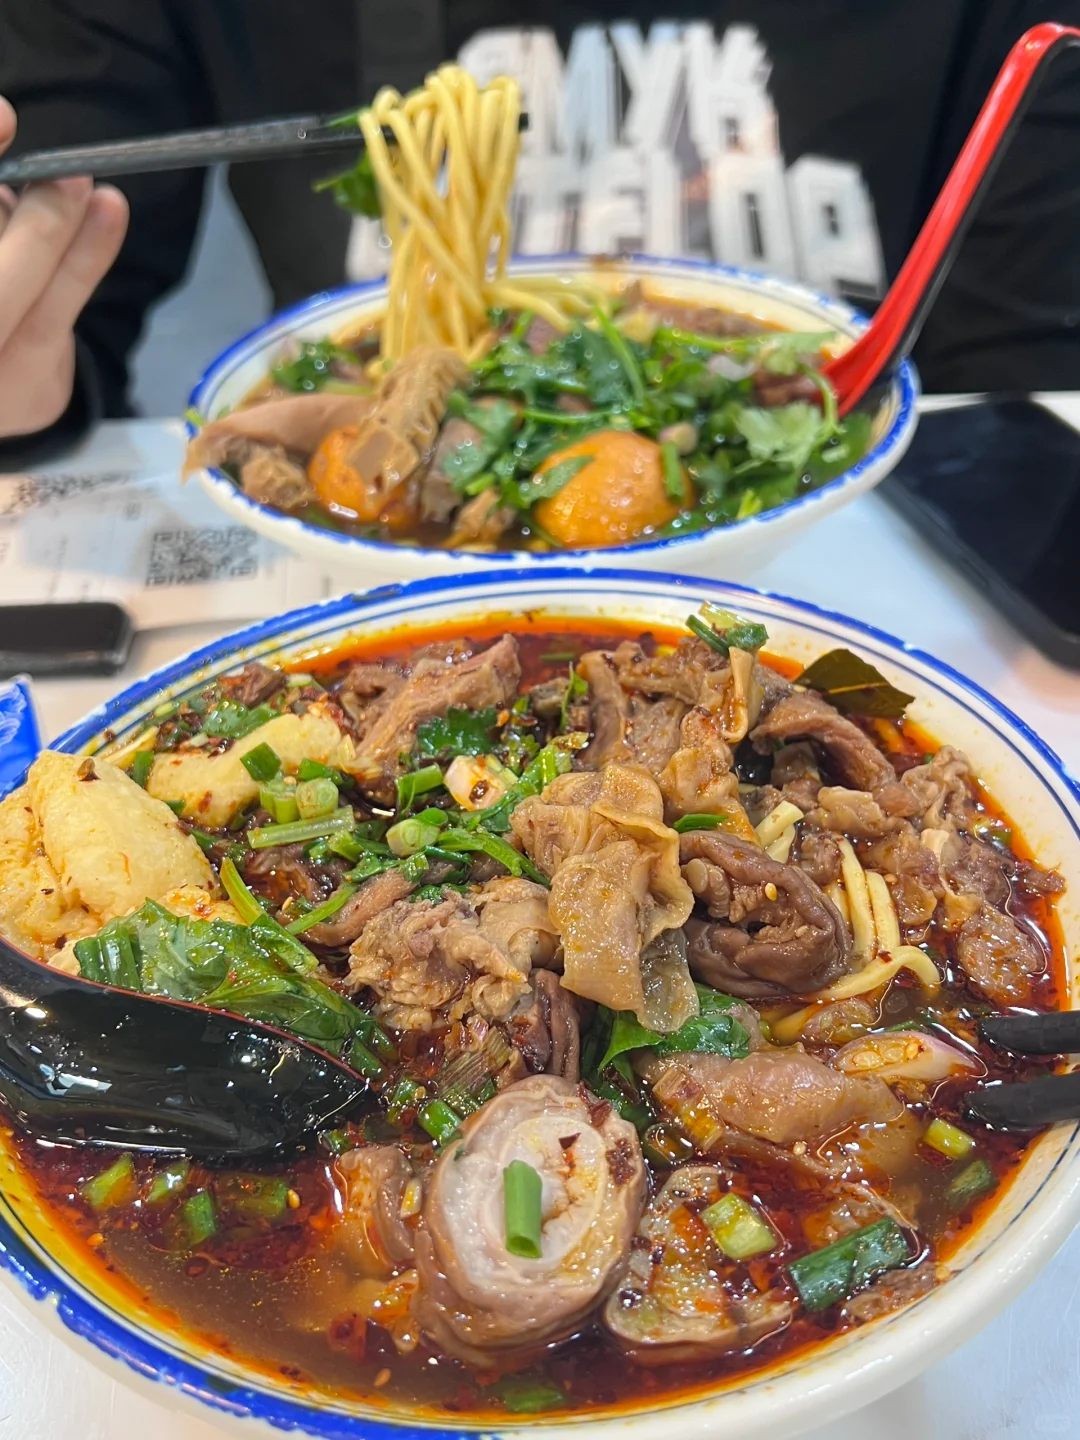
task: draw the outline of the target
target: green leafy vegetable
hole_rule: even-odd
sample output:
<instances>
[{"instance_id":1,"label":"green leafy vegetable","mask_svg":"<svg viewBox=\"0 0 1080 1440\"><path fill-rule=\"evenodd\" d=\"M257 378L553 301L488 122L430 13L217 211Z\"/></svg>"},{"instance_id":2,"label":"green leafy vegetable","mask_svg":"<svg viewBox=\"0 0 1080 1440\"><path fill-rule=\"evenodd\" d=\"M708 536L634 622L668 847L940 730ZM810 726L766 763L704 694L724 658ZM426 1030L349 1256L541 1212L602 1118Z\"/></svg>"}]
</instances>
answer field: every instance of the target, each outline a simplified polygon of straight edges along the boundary
<instances>
[{"instance_id":1,"label":"green leafy vegetable","mask_svg":"<svg viewBox=\"0 0 1080 1440\"><path fill-rule=\"evenodd\" d=\"M341 910L356 891L357 885L347 882L341 885L337 891L324 902L287 926L289 933L296 936L331 918Z\"/></svg>"},{"instance_id":2,"label":"green leafy vegetable","mask_svg":"<svg viewBox=\"0 0 1080 1440\"><path fill-rule=\"evenodd\" d=\"M550 498L556 495L583 469L592 463L592 456L569 456L521 484L518 491L522 507L527 508L541 500Z\"/></svg>"},{"instance_id":3,"label":"green leafy vegetable","mask_svg":"<svg viewBox=\"0 0 1080 1440\"><path fill-rule=\"evenodd\" d=\"M308 973L316 964L315 957L262 909L249 926L220 920L204 921L175 916L151 900L132 915L110 922L96 939L120 940L132 959L132 969L123 988L206 1005L264 1021L337 1054L348 1039L364 1025L363 1012ZM83 940L74 949L85 978L102 979L93 972L97 952Z\"/></svg>"},{"instance_id":4,"label":"green leafy vegetable","mask_svg":"<svg viewBox=\"0 0 1080 1440\"><path fill-rule=\"evenodd\" d=\"M902 1231L892 1219L886 1217L831 1244L790 1263L785 1267L796 1287L807 1310L817 1312L854 1294L878 1274L903 1265L911 1258L908 1243Z\"/></svg>"},{"instance_id":5,"label":"green leafy vegetable","mask_svg":"<svg viewBox=\"0 0 1080 1440\"><path fill-rule=\"evenodd\" d=\"M595 1069L600 1074L620 1056L637 1049L648 1049L658 1056L692 1052L718 1054L730 1058L743 1058L749 1054L749 1036L744 1026L728 1011L739 1002L733 998L699 984L695 986L699 1000L700 1014L689 1019L676 1031L663 1036L642 1026L631 1012L611 1012L599 1006L598 1019L600 1024L610 1024L606 1049Z\"/></svg>"},{"instance_id":6,"label":"green leafy vegetable","mask_svg":"<svg viewBox=\"0 0 1080 1440\"><path fill-rule=\"evenodd\" d=\"M274 718L274 711L266 704L250 708L237 701L222 698L205 716L202 729L211 738L240 739Z\"/></svg>"},{"instance_id":7,"label":"green leafy vegetable","mask_svg":"<svg viewBox=\"0 0 1080 1440\"><path fill-rule=\"evenodd\" d=\"M901 719L914 697L896 688L872 665L846 648L837 648L819 657L798 678L798 683L822 693L839 711L895 720Z\"/></svg>"},{"instance_id":8,"label":"green leafy vegetable","mask_svg":"<svg viewBox=\"0 0 1080 1440\"><path fill-rule=\"evenodd\" d=\"M326 387L333 377L333 367L337 360L355 364L355 356L348 350L327 340L304 343L296 359L281 361L272 368L271 373L274 383L291 392L300 393L316 392Z\"/></svg>"},{"instance_id":9,"label":"green leafy vegetable","mask_svg":"<svg viewBox=\"0 0 1080 1440\"><path fill-rule=\"evenodd\" d=\"M381 219L382 212L378 186L370 156L365 148L353 168L317 182L311 187L317 192L330 191L339 205L350 212L371 219ZM347 123L356 124L355 114L347 117Z\"/></svg>"},{"instance_id":10,"label":"green leafy vegetable","mask_svg":"<svg viewBox=\"0 0 1080 1440\"><path fill-rule=\"evenodd\" d=\"M496 727L497 711L492 707L477 711L460 708L450 708L444 716L435 718L419 726L416 735L416 752L423 759L448 758L458 755L473 756L488 753L492 746L492 734Z\"/></svg>"}]
</instances>

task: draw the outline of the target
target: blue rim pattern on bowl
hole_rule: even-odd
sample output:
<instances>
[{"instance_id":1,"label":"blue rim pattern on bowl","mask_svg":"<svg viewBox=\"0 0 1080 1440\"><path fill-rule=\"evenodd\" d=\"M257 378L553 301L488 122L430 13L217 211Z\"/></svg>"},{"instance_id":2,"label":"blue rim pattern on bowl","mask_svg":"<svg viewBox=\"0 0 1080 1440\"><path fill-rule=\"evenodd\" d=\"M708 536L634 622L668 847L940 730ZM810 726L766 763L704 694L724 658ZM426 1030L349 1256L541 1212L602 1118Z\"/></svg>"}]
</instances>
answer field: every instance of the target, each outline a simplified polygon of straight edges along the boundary
<instances>
[{"instance_id":1,"label":"blue rim pattern on bowl","mask_svg":"<svg viewBox=\"0 0 1080 1440\"><path fill-rule=\"evenodd\" d=\"M18 1235L6 1200L0 1195L0 1262L38 1302L55 1295L58 1315L67 1328L144 1377L164 1383L222 1413L257 1419L283 1431L308 1433L329 1440L467 1440L483 1428L490 1434L496 1425L464 1428L381 1420L318 1405L228 1379L205 1366L172 1353L165 1344L136 1332L117 1311L57 1275ZM215 666L235 663L237 654L296 631L330 629L352 614L362 621L365 607L400 599L402 612L412 616L440 597L451 598L461 589L536 584L534 572L506 569L477 575L436 577L331 599L252 626L194 652L135 683L64 733L54 745L75 752L125 715L198 672L207 678ZM705 579L615 569L584 574L578 569L564 567L546 572L544 582L621 584L632 594L677 590L743 597L790 607L799 623L828 635L837 624L897 656L904 656L944 681L950 698L978 717L980 706L1026 743L1075 804L1080 805L1080 785L1058 756L1017 715L949 665L871 625L815 605L750 587ZM1064 1161L1077 1154L1078 1124L1037 1190L1007 1224L1010 1229L1020 1220ZM933 1291L912 1306L878 1322L877 1334L933 1299ZM770 1370L721 1392L727 1395L770 1383ZM1033 762L999 726L998 733L1033 771ZM496 1427L500 1433L520 1428L510 1416ZM1080 837L1080 824L1068 814L1071 829ZM398 609L379 617L392 623Z\"/></svg>"},{"instance_id":2,"label":"blue rim pattern on bowl","mask_svg":"<svg viewBox=\"0 0 1080 1440\"><path fill-rule=\"evenodd\" d=\"M742 519L722 528L727 532L751 533L781 512L787 514L811 505L858 481L868 468L887 461L898 448L904 449L919 391L914 365L906 358L897 369L895 381L899 389L896 414L887 432L853 467L816 489L808 492L775 509ZM260 347L277 331L283 340L299 321L336 302L354 302L383 288L385 280L373 280L322 292L283 310L233 343L208 366L189 395L188 408L204 415L204 401L222 372ZM619 265L688 271L738 284L767 285L770 295L795 302L809 298L860 330L870 323L864 314L831 296L760 273L704 260L665 258L636 254L619 257ZM256 501L244 494L221 469L211 468L208 472L217 484L228 486L231 502L254 515L270 514L285 531L298 534L313 533L350 551L393 552L402 548L393 542L370 540L315 526ZM678 564L677 546L702 538L699 531L617 547L620 557L664 551ZM569 253L544 256L514 256L512 263L528 267L518 273L559 265L588 263L590 257ZM598 555L596 550L582 549L530 553L530 562L556 567ZM484 559L493 565L521 563L520 551L485 552ZM188 417L184 422L189 440L198 432Z\"/></svg>"}]
</instances>

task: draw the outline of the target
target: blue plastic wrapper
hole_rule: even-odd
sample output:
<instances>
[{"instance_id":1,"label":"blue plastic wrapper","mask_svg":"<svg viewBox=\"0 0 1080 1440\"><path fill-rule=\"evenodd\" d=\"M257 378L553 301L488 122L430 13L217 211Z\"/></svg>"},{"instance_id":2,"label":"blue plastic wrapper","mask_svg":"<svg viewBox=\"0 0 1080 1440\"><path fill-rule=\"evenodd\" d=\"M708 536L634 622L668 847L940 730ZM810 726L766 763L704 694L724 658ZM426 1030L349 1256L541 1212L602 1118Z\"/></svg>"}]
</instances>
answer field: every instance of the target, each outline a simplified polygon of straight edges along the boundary
<instances>
[{"instance_id":1,"label":"blue plastic wrapper","mask_svg":"<svg viewBox=\"0 0 1080 1440\"><path fill-rule=\"evenodd\" d=\"M40 735L31 697L29 677L17 676L10 680L0 681L0 797L6 795L21 782L28 767L41 749Z\"/></svg>"}]
</instances>

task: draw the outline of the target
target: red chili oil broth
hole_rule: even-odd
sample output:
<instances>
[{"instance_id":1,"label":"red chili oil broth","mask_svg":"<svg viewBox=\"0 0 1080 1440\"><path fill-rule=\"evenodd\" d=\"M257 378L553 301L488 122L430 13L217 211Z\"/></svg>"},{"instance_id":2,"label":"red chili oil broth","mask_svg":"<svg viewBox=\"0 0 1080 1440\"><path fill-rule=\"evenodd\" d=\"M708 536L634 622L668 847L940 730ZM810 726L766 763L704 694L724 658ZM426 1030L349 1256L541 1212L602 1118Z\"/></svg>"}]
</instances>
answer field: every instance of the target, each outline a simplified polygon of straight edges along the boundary
<instances>
[{"instance_id":1,"label":"red chili oil broth","mask_svg":"<svg viewBox=\"0 0 1080 1440\"><path fill-rule=\"evenodd\" d=\"M343 1197L329 1155L319 1145L287 1167L275 1167L288 1181L291 1206L278 1223L235 1224L224 1214L218 1235L191 1252L177 1250L169 1230L174 1203L156 1211L144 1203L94 1215L80 1195L80 1185L105 1167L100 1152L50 1147L16 1136L22 1161L51 1213L87 1247L88 1254L160 1314L164 1323L301 1390L312 1389L440 1419L507 1420L499 1373L474 1371L421 1345L410 1356L399 1355L386 1331L357 1319L348 1299L354 1274L333 1241ZM631 1410L694 1398L808 1351L850 1325L838 1304L816 1316L800 1312L787 1328L746 1352L702 1362L657 1368L636 1365L595 1325L555 1347L523 1379L559 1386L571 1411ZM900 1199L907 1185L920 1192L920 1237L926 1257L946 1261L1002 1195L1034 1137L978 1131L978 1154L992 1168L997 1188L959 1214L950 1214L943 1198L945 1185L962 1167L919 1144L901 1173L875 1184L880 1193ZM723 1160L735 1190L763 1208L784 1241L780 1250L746 1266L734 1266L745 1294L776 1279L776 1267L804 1252L829 1192L817 1180L746 1160ZM518 637L525 686L562 673L584 651L643 637L636 625L537 614L490 616L468 624L466 642L479 647L510 628ZM923 992L901 974L882 998L881 1021L895 1026L944 1012L976 1044L974 1018L988 1007L951 966L946 983L928 1007ZM459 628L447 625L365 639L357 635L335 648L294 657L285 668L329 679L355 659L406 660L420 645L462 637ZM1051 960L1035 987L1035 1006L1054 1010L1065 988L1062 936L1051 901L1015 897L1012 908L1043 934ZM900 769L938 748L935 740L915 726L866 722L878 744L896 757ZM924 1121L938 1115L972 1131L961 1105L970 1081L950 1080L910 1110ZM1015 1080L1046 1072L1047 1062L1007 1058L978 1045L990 1079ZM1010 826L1015 854L1034 859L1009 819L981 788L978 797L988 816ZM403 1046L408 1066L419 1075L436 1061L425 1042ZM674 644L683 632L656 626L644 643ZM762 658L790 679L798 676L798 663L768 654ZM135 1157L142 1196L154 1165ZM193 1166L189 1189L207 1180L210 1172ZM947 954L948 937L931 934L931 943ZM652 1166L654 1188L671 1172Z\"/></svg>"}]
</instances>

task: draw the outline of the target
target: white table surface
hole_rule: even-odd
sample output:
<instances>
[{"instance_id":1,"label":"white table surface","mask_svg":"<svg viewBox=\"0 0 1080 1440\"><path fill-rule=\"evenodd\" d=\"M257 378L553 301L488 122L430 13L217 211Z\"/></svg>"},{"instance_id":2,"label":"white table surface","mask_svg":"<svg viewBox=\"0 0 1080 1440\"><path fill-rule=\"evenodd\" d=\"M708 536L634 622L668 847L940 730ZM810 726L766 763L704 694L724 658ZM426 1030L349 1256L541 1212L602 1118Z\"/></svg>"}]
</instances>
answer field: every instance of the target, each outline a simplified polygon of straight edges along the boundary
<instances>
[{"instance_id":1,"label":"white table surface","mask_svg":"<svg viewBox=\"0 0 1080 1440\"><path fill-rule=\"evenodd\" d=\"M1076 772L1080 772L1080 676L1046 660L964 581L939 560L886 504L872 494L823 522L758 574L759 585L857 616L922 647L969 675L1030 723ZM953 1440L1038 1440L1045 1436L1080 1437L1080 1237L1078 1232L1024 1294L980 1334L915 1381L844 1421L814 1433L810 1440ZM222 1433L216 1426L133 1394L50 1334L22 1302L0 1289L0 1440L131 1440L213 1440ZM220 627L197 626L154 632L138 637L126 675L110 679L40 682L34 689L46 740L131 679L218 635ZM1080 428L1080 395L1048 398L1053 408Z\"/></svg>"}]
</instances>

